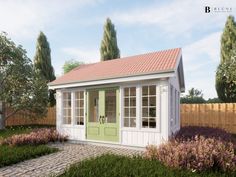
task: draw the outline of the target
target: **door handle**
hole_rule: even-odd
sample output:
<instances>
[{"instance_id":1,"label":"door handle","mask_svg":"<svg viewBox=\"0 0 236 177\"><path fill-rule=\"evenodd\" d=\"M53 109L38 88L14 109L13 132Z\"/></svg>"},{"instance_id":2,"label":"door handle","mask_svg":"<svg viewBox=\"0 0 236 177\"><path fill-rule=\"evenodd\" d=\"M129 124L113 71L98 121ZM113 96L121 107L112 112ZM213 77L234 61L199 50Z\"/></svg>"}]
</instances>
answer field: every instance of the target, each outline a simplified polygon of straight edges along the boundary
<instances>
[{"instance_id":1,"label":"door handle","mask_svg":"<svg viewBox=\"0 0 236 177\"><path fill-rule=\"evenodd\" d=\"M102 116L100 115L99 122L101 125L102 121Z\"/></svg>"},{"instance_id":2,"label":"door handle","mask_svg":"<svg viewBox=\"0 0 236 177\"><path fill-rule=\"evenodd\" d=\"M104 125L105 121L105 116L102 116L102 122Z\"/></svg>"}]
</instances>

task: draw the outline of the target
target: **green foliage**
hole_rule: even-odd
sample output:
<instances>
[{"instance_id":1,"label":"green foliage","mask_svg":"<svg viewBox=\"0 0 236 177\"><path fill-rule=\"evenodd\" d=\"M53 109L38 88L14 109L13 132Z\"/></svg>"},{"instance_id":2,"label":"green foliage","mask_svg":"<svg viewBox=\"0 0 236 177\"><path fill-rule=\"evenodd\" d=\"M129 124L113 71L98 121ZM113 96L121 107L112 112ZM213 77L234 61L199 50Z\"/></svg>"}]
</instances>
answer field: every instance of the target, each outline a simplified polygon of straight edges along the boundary
<instances>
[{"instance_id":1,"label":"green foliage","mask_svg":"<svg viewBox=\"0 0 236 177\"><path fill-rule=\"evenodd\" d=\"M225 62L230 60L233 54L233 50L236 50L236 24L233 16L229 16L227 19L223 33L221 39L221 63Z\"/></svg>"},{"instance_id":2,"label":"green foliage","mask_svg":"<svg viewBox=\"0 0 236 177\"><path fill-rule=\"evenodd\" d=\"M71 59L73 60L69 60L65 62L63 66L63 70L64 74L67 73L77 67L85 63L78 61Z\"/></svg>"},{"instance_id":3,"label":"green foliage","mask_svg":"<svg viewBox=\"0 0 236 177\"><path fill-rule=\"evenodd\" d=\"M0 138L5 138L9 137L13 135L20 134L30 133L32 130L30 127L25 128L17 126L18 127L5 128L7 129L0 130Z\"/></svg>"},{"instance_id":4,"label":"green foliage","mask_svg":"<svg viewBox=\"0 0 236 177\"><path fill-rule=\"evenodd\" d=\"M24 110L30 112L32 117L36 116L40 117L45 115L47 110L47 87L46 82L39 74L34 71L33 66L31 60L27 57L26 52L21 46L16 46L13 41L8 38L5 33L1 33L0 36L0 88L1 86L0 93L0 100L4 102L11 107L13 111L4 117L6 118L15 113L19 111Z\"/></svg>"},{"instance_id":5,"label":"green foliage","mask_svg":"<svg viewBox=\"0 0 236 177\"><path fill-rule=\"evenodd\" d=\"M218 98L209 98L207 101L207 103L222 103L222 101Z\"/></svg>"},{"instance_id":6,"label":"green foliage","mask_svg":"<svg viewBox=\"0 0 236 177\"><path fill-rule=\"evenodd\" d=\"M49 125L18 125L16 126L6 126L6 128L2 130L0 130L0 139L2 138L6 138L12 136L12 135L25 134L29 133L35 129L42 128L52 128L55 126Z\"/></svg>"},{"instance_id":7,"label":"green foliage","mask_svg":"<svg viewBox=\"0 0 236 177\"><path fill-rule=\"evenodd\" d=\"M225 102L236 102L236 54L235 57L233 57L231 61L227 61L220 64L218 67L216 74L216 90L219 97L220 98Z\"/></svg>"},{"instance_id":8,"label":"green foliage","mask_svg":"<svg viewBox=\"0 0 236 177\"><path fill-rule=\"evenodd\" d=\"M186 96L182 97L181 96L180 103L183 104L190 104L201 103L205 103L206 101L203 97L202 91L201 91L197 89L191 88L188 92L188 94Z\"/></svg>"},{"instance_id":9,"label":"green foliage","mask_svg":"<svg viewBox=\"0 0 236 177\"><path fill-rule=\"evenodd\" d=\"M43 155L49 154L55 152L59 151L58 150L57 148L52 148L45 145L34 146L30 146L28 145L17 147L7 146L3 145L5 146L0 146L0 167L11 165L22 161L34 158L36 158Z\"/></svg>"},{"instance_id":10,"label":"green foliage","mask_svg":"<svg viewBox=\"0 0 236 177\"><path fill-rule=\"evenodd\" d=\"M225 26L224 31L221 38L221 62L217 69L216 76L216 81L215 85L216 89L219 99L223 101L224 102L236 102L236 66L235 62L236 54L236 24L233 16L229 16L226 22Z\"/></svg>"},{"instance_id":11,"label":"green foliage","mask_svg":"<svg viewBox=\"0 0 236 177\"><path fill-rule=\"evenodd\" d=\"M114 26L109 18L107 18L104 27L104 31L103 38L101 44L100 52L101 56L101 61L103 61L120 58L120 52L117 44L117 40L115 26Z\"/></svg>"},{"instance_id":12,"label":"green foliage","mask_svg":"<svg viewBox=\"0 0 236 177\"><path fill-rule=\"evenodd\" d=\"M151 160L145 159L141 157L134 157L134 158L115 155L108 154L95 158L89 159L73 165L65 171L66 172L60 176L63 177L89 177L93 176L100 177L163 177L161 176L170 177L186 177L184 176L193 177L198 177L202 176L207 177L214 177L219 176L223 177L232 176L236 175L231 173L224 173L214 170L203 172L198 173L185 170L172 169L163 165L159 161L155 160Z\"/></svg>"},{"instance_id":13,"label":"green foliage","mask_svg":"<svg viewBox=\"0 0 236 177\"><path fill-rule=\"evenodd\" d=\"M47 81L47 83L56 79L53 67L51 63L51 52L49 44L45 35L43 32L40 32L39 36L38 36L36 48L36 53L34 59L34 67L35 71ZM48 101L50 106L54 106L56 103L54 96L55 92L56 91L50 90L49 91L49 96Z\"/></svg>"}]
</instances>

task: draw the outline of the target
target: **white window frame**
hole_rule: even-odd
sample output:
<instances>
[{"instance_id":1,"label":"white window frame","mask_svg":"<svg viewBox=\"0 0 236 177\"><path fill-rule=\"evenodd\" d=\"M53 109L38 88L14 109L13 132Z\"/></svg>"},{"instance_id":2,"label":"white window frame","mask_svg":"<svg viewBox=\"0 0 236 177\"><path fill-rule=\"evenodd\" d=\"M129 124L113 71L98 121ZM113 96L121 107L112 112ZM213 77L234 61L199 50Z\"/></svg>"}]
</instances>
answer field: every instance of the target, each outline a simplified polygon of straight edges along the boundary
<instances>
[{"instance_id":1,"label":"white window frame","mask_svg":"<svg viewBox=\"0 0 236 177\"><path fill-rule=\"evenodd\" d=\"M75 96L74 99L74 108L75 112L74 117L74 123L76 126L84 126L86 119L85 118L85 91L83 90L78 90L74 91ZM77 124L77 118L79 118L79 121L81 119L80 112L81 107L83 110L83 123L84 123L83 125L81 124ZM83 106L82 108L79 104L79 108L78 105L76 104L76 100L77 101L81 102L79 101L83 100ZM83 92L83 99L80 98L80 92ZM76 98L76 93L79 92L79 99ZM76 109L80 110L79 111L79 117L76 113Z\"/></svg>"},{"instance_id":2,"label":"white window frame","mask_svg":"<svg viewBox=\"0 0 236 177\"><path fill-rule=\"evenodd\" d=\"M137 107L137 86L126 86L124 87L123 88L123 94L122 99L123 105L122 109L123 113L122 119L123 119L122 123L122 127L127 128L129 128L133 129L137 128L138 121L137 120L137 110L138 112ZM129 126L130 124L130 119L135 119L135 127L127 126L129 127L124 126L125 118L128 118L129 120ZM130 117L130 110L131 108L135 108L135 117ZM130 104L130 100L131 98L135 98L135 106L131 107ZM135 96L130 96L130 88L135 88ZM125 117L125 108L127 108L129 109L129 117ZM129 99L129 106L127 107L125 105L125 98L128 98ZM128 88L129 90L129 96L127 96L129 97L125 96L125 89Z\"/></svg>"},{"instance_id":3,"label":"white window frame","mask_svg":"<svg viewBox=\"0 0 236 177\"><path fill-rule=\"evenodd\" d=\"M84 88L74 88L70 89L62 89L61 91L62 97L61 101L62 99L61 116L62 114L61 119L61 126L62 128L73 127L84 128L86 125L86 119L87 121L86 113L87 109L86 111L87 106L86 89ZM75 92L77 92L78 91L83 91L84 93L84 108L83 106L84 110L84 125L78 125L76 124L75 113L76 115L75 110ZM71 124L64 124L63 121L64 110L63 107L63 102L64 98L63 97L63 93L67 92L66 93L70 92L71 94Z\"/></svg>"},{"instance_id":4,"label":"white window frame","mask_svg":"<svg viewBox=\"0 0 236 177\"><path fill-rule=\"evenodd\" d=\"M140 126L141 130L148 131L156 131L154 132L158 131L159 133L160 129L160 120L159 122L160 118L160 106L159 102L160 98L160 91L159 87L157 83L146 83L145 85L145 83L140 85L140 108L139 106L140 110ZM154 128L146 127L142 127L142 107L143 109L142 100L142 88L145 86L155 86L156 88L156 116L155 118L156 122L156 127Z\"/></svg>"},{"instance_id":5,"label":"white window frame","mask_svg":"<svg viewBox=\"0 0 236 177\"><path fill-rule=\"evenodd\" d=\"M72 124L73 121L72 118L73 115L72 114L73 111L71 110L73 110L72 105L72 93L69 91L65 91L63 92L62 93L62 121L61 122L63 126L67 126ZM70 105L71 103L70 109L71 113L70 123L66 124L67 123L63 123L65 122L64 119L65 115L64 117L64 109L65 111L64 104L65 99L64 95L65 93L70 94L70 103L71 101ZM69 109L69 108L65 108L68 109Z\"/></svg>"}]
</instances>

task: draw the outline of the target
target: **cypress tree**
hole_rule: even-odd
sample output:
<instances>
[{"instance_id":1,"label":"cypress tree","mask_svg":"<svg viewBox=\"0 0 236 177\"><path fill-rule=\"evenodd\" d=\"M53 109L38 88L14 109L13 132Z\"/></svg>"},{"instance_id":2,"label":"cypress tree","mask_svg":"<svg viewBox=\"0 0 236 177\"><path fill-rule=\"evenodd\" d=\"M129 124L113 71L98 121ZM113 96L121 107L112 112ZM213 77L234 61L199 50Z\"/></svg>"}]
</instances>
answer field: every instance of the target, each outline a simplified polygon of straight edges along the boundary
<instances>
[{"instance_id":1,"label":"cypress tree","mask_svg":"<svg viewBox=\"0 0 236 177\"><path fill-rule=\"evenodd\" d=\"M104 27L104 31L103 38L101 44L100 52L101 56L101 61L109 60L113 59L120 58L120 52L117 44L117 40L115 26L114 26L109 18L107 18Z\"/></svg>"},{"instance_id":2,"label":"cypress tree","mask_svg":"<svg viewBox=\"0 0 236 177\"><path fill-rule=\"evenodd\" d=\"M236 47L236 24L233 16L229 16L227 19L223 33L221 37L221 61L217 69L216 76L216 81L215 85L216 89L219 99L223 101L224 102L236 102L236 85L235 80L236 80L234 72L236 69L235 65Z\"/></svg>"},{"instance_id":3,"label":"cypress tree","mask_svg":"<svg viewBox=\"0 0 236 177\"><path fill-rule=\"evenodd\" d=\"M34 59L34 68L36 71L38 73L48 82L55 80L56 77L55 76L53 67L51 63L51 52L49 43L47 40L47 38L43 32L40 32L40 33L37 39L36 49L36 53ZM56 102L54 96L55 91L51 90L49 90L49 104L50 106L54 106Z\"/></svg>"},{"instance_id":4,"label":"cypress tree","mask_svg":"<svg viewBox=\"0 0 236 177\"><path fill-rule=\"evenodd\" d=\"M233 50L235 50L236 48L236 24L233 16L229 16L227 19L223 33L221 39L221 63L228 61L226 60L231 60L233 54Z\"/></svg>"}]
</instances>

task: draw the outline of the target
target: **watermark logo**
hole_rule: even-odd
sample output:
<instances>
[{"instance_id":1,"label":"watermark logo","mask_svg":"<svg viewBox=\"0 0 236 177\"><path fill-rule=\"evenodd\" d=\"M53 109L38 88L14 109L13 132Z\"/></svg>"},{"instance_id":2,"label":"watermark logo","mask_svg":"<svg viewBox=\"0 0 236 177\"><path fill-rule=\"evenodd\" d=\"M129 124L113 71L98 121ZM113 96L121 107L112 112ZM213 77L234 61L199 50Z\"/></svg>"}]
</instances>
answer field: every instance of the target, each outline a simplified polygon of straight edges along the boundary
<instances>
[{"instance_id":1,"label":"watermark logo","mask_svg":"<svg viewBox=\"0 0 236 177\"><path fill-rule=\"evenodd\" d=\"M209 6L205 6L205 13L210 13L210 7Z\"/></svg>"},{"instance_id":2,"label":"watermark logo","mask_svg":"<svg viewBox=\"0 0 236 177\"><path fill-rule=\"evenodd\" d=\"M223 12L227 13L232 12L232 7L217 7L205 6L204 9L205 13L225 13Z\"/></svg>"}]
</instances>

